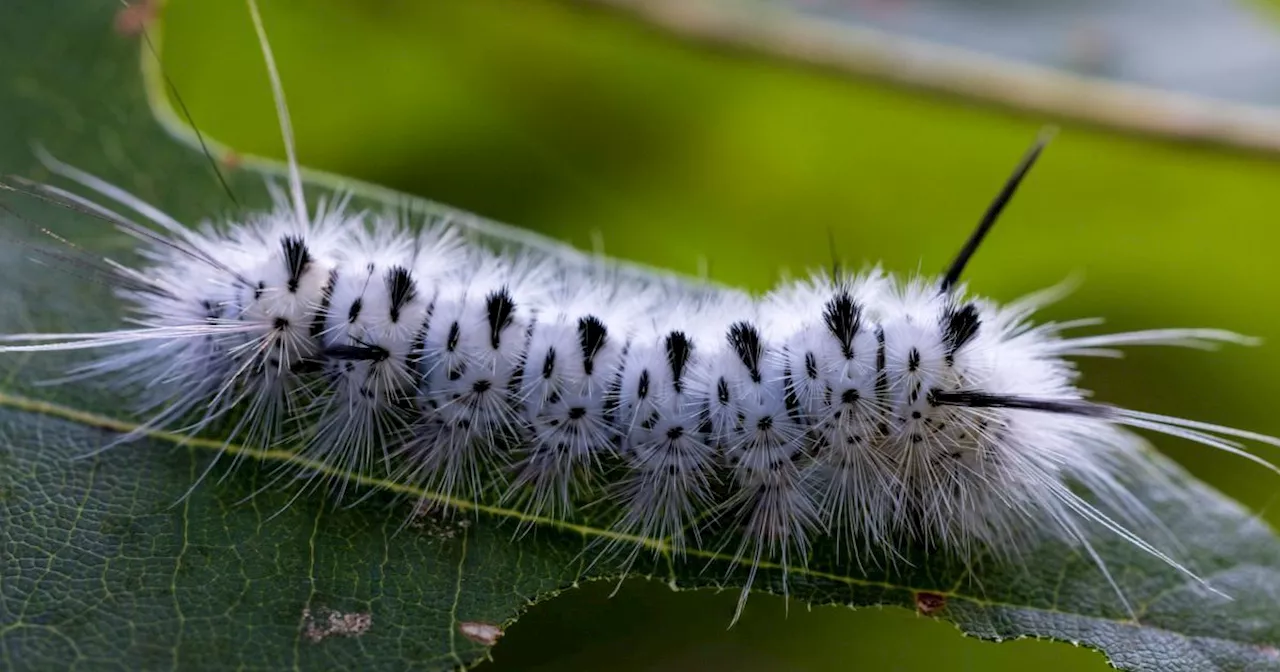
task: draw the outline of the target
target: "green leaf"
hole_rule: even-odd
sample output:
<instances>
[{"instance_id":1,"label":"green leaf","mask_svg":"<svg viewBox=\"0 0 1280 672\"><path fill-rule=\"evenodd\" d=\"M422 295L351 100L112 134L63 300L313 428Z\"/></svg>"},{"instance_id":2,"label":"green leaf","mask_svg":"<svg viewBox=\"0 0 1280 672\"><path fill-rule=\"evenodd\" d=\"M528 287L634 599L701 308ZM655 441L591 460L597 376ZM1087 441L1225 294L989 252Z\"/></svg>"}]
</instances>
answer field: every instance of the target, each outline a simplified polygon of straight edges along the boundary
<instances>
[{"instance_id":1,"label":"green leaf","mask_svg":"<svg viewBox=\"0 0 1280 672\"><path fill-rule=\"evenodd\" d=\"M394 495L428 496L397 485L369 482L396 492L338 509L321 495L268 487L279 468L302 466L290 451L231 446L241 468L216 467L211 478L183 499L222 444L216 437L179 444L179 437L158 432L139 442L85 457L136 423L123 400L92 385L39 386L66 369L71 357L8 356L0 360L0 537L0 650L5 668L176 668L438 669L471 664L486 657L493 626L504 629L530 604L583 581L616 578L616 568L600 564L587 571L584 547L608 534L587 522L539 521L531 535L513 543L516 512L482 506L462 522L420 517L401 531L410 508ZM1135 491L1186 544L1188 561L1234 600L1209 595L1158 561L1109 536L1096 547L1139 614L1134 623L1090 560L1048 541L1030 550L1017 567L988 562L970 570L939 557L913 556L914 566L865 572L830 560L831 548L819 548L808 570L795 570L787 581L793 599L814 604L903 606L951 621L967 634L990 639L1039 636L1100 648L1122 669L1280 669L1280 543L1268 528L1226 497L1186 479L1193 504L1173 501L1140 485ZM226 212L229 204L200 152L173 140L152 117L139 68L139 41L116 30L117 3L50 0L8 10L0 35L0 170L43 179L29 143L39 141L61 159L106 178L187 222ZM33 264L12 237L29 237L33 219L90 249L127 255L128 242L101 223L67 211L5 196L0 222L9 239L0 251L0 331L85 330L117 324L119 316L108 286ZM745 570L711 553L697 553L685 563L657 562L650 575L680 588L741 586ZM234 191L248 208L266 202L259 175L235 169L229 175ZM756 586L777 592L782 584L778 567L766 567ZM408 197L368 188L366 199L398 202Z\"/></svg>"}]
</instances>

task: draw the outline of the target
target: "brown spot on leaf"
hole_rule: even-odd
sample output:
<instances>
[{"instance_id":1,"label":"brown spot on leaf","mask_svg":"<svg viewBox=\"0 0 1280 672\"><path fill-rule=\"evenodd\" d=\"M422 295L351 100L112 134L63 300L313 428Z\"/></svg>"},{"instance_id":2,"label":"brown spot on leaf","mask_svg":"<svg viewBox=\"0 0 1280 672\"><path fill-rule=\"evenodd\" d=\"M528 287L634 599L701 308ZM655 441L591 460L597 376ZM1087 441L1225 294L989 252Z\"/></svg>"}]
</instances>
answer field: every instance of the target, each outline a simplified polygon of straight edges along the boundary
<instances>
[{"instance_id":1,"label":"brown spot on leaf","mask_svg":"<svg viewBox=\"0 0 1280 672\"><path fill-rule=\"evenodd\" d=\"M928 592L918 592L915 597L916 605L918 613L925 616L933 616L945 608L947 603L947 599L944 595Z\"/></svg>"},{"instance_id":2,"label":"brown spot on leaf","mask_svg":"<svg viewBox=\"0 0 1280 672\"><path fill-rule=\"evenodd\" d=\"M123 7L116 13L114 21L114 29L117 34L126 37L134 37L143 33L156 19L160 10L161 0L139 0Z\"/></svg>"},{"instance_id":3,"label":"brown spot on leaf","mask_svg":"<svg viewBox=\"0 0 1280 672\"><path fill-rule=\"evenodd\" d=\"M234 151L226 151L220 160L220 163L223 168L229 171L235 171L242 167L243 163L243 157L238 153Z\"/></svg>"},{"instance_id":4,"label":"brown spot on leaf","mask_svg":"<svg viewBox=\"0 0 1280 672\"><path fill-rule=\"evenodd\" d=\"M459 622L458 629L463 636L472 641L487 646L494 646L504 633L499 626L487 623L479 622Z\"/></svg>"},{"instance_id":5,"label":"brown spot on leaf","mask_svg":"<svg viewBox=\"0 0 1280 672\"><path fill-rule=\"evenodd\" d=\"M371 612L351 612L347 613L321 608L314 612L309 608L305 608L302 614L304 633L312 643L317 643L331 636L360 636L370 628L372 623Z\"/></svg>"}]
</instances>

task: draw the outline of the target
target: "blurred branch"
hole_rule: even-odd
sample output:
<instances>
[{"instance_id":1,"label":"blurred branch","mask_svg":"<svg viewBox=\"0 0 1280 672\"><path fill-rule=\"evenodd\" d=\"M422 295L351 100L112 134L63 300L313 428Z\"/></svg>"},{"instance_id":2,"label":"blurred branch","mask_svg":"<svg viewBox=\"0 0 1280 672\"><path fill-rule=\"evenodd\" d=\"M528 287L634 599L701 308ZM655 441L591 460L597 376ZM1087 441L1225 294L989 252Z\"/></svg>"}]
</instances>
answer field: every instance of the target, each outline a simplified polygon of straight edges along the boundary
<instances>
[{"instance_id":1,"label":"blurred branch","mask_svg":"<svg viewBox=\"0 0 1280 672\"><path fill-rule=\"evenodd\" d=\"M968 50L895 35L883 31L816 19L748 0L585 0L621 10L680 35L699 41L731 46L930 91L952 94L1016 109L1123 131L1193 142L1206 142L1265 152L1280 152L1280 109L1239 104L1148 87L1120 83L999 58Z\"/></svg>"}]
</instances>

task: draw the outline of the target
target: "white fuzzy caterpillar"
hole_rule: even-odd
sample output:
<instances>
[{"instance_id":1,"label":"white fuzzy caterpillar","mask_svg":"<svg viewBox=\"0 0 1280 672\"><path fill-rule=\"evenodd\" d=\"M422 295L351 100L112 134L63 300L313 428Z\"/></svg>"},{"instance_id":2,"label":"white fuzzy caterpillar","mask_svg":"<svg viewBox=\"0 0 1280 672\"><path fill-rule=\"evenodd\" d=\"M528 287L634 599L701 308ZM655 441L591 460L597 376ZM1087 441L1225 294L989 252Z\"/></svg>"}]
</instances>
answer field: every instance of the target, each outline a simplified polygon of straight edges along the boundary
<instances>
[{"instance_id":1,"label":"white fuzzy caterpillar","mask_svg":"<svg viewBox=\"0 0 1280 672\"><path fill-rule=\"evenodd\" d=\"M1087 401L1070 359L1129 345L1191 345L1249 340L1224 331L1184 329L1069 337L1065 325L1032 325L1028 317L1049 295L1003 307L967 294L958 277L1044 144L1032 149L943 278L835 273L783 284L764 297L617 272L610 262L494 251L467 241L449 223L428 222L416 232L393 215L352 211L344 197L310 211L303 195L283 93L255 4L249 0L275 93L290 169L288 192L277 192L275 209L235 221L189 229L128 193L48 158L47 167L148 219L147 226L56 187L15 182L8 187L75 206L107 219L139 242L140 268L101 260L132 316L129 328L86 334L47 333L4 335L0 353L93 349L105 353L72 377L102 377L119 390L145 389L137 403L144 427L202 432L225 420L227 441L295 448L303 457L345 477L330 485L339 495L355 474L372 474L450 497L510 501L539 516L568 517L589 503L603 504L621 533L665 540L674 553L725 543L754 570L767 559L802 565L815 538L829 534L850 563L918 544L970 559L984 550L1010 556L1031 530L1047 531L1089 554L1110 579L1085 530L1100 525L1191 576L1195 575L1135 530L1156 519L1124 486L1127 472L1157 472L1131 427L1171 434L1272 465L1244 451L1241 439L1280 446L1278 439L1220 426L1147 414Z\"/></svg>"}]
</instances>

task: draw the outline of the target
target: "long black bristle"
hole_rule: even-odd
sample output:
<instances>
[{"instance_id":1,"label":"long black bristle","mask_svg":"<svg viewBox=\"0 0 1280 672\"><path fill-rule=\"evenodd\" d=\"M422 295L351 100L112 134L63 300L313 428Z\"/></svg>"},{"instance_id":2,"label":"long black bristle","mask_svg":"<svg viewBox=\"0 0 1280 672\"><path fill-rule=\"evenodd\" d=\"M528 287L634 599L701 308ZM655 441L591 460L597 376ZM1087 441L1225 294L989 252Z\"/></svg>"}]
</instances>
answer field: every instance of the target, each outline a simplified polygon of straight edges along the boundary
<instances>
[{"instance_id":1,"label":"long black bristle","mask_svg":"<svg viewBox=\"0 0 1280 672\"><path fill-rule=\"evenodd\" d=\"M1054 127L1046 127L1040 134L1033 145L1025 154L996 197L988 207L978 225L947 270L940 284L940 291L944 293L949 292L956 284L968 263L991 229L1044 148L1056 132Z\"/></svg>"},{"instance_id":2,"label":"long black bristle","mask_svg":"<svg viewBox=\"0 0 1280 672\"><path fill-rule=\"evenodd\" d=\"M978 391L960 391L948 392L935 389L929 393L928 400L935 405L961 406L972 408L997 408L1027 410L1099 418L1113 417L1114 409L1106 405L1077 399L1058 399L987 393Z\"/></svg>"},{"instance_id":3,"label":"long black bristle","mask_svg":"<svg viewBox=\"0 0 1280 672\"><path fill-rule=\"evenodd\" d=\"M387 349L377 345L335 345L325 348L322 352L323 356L330 359L350 361L384 361L391 355Z\"/></svg>"}]
</instances>

